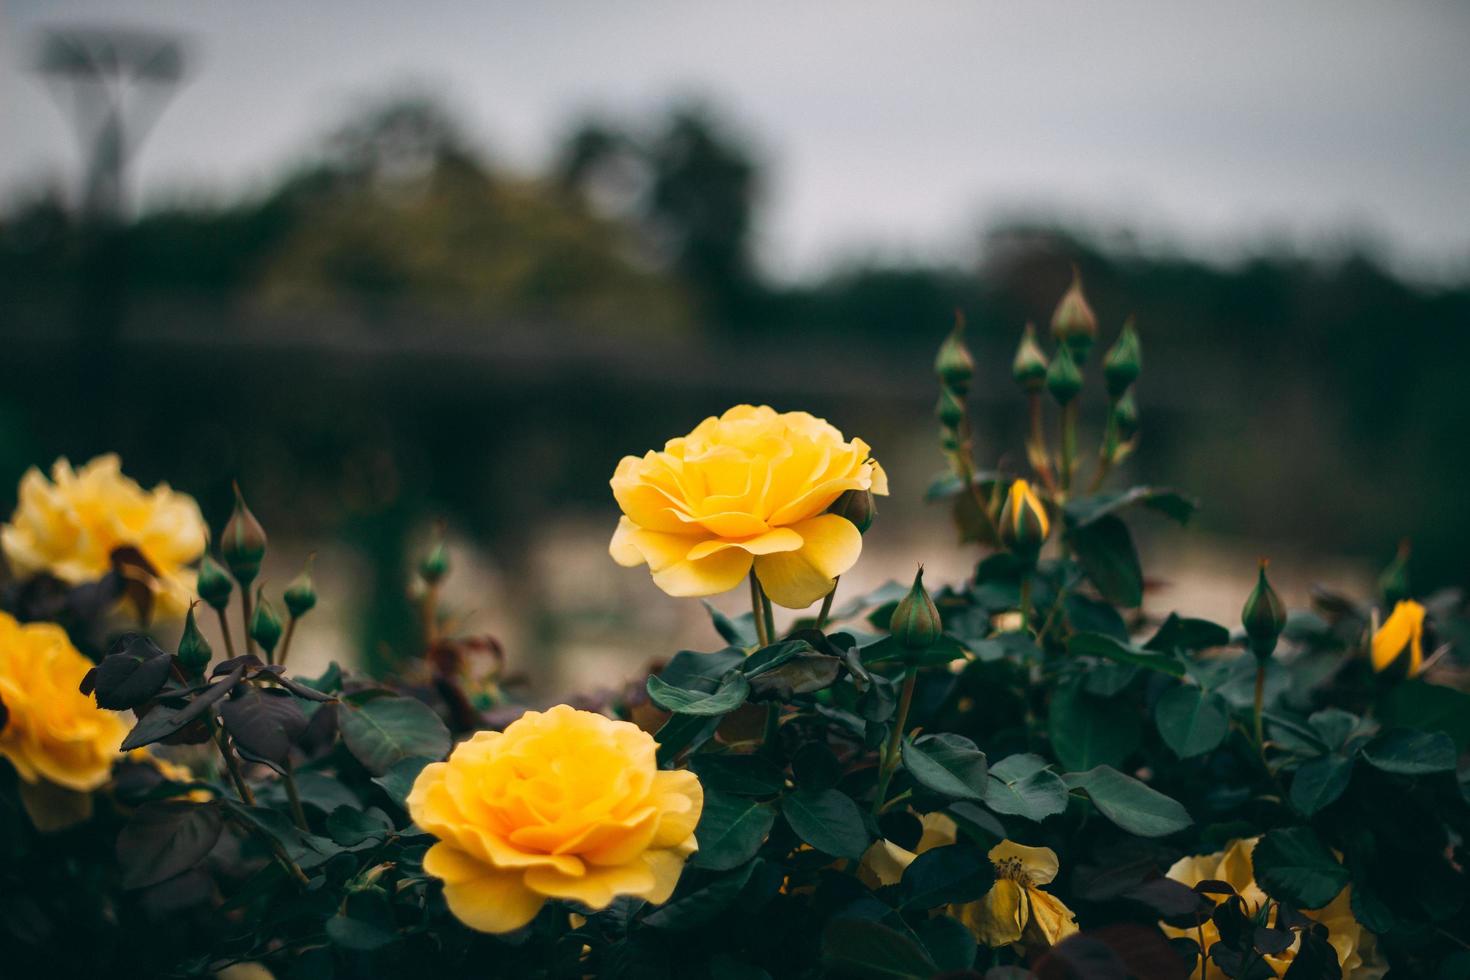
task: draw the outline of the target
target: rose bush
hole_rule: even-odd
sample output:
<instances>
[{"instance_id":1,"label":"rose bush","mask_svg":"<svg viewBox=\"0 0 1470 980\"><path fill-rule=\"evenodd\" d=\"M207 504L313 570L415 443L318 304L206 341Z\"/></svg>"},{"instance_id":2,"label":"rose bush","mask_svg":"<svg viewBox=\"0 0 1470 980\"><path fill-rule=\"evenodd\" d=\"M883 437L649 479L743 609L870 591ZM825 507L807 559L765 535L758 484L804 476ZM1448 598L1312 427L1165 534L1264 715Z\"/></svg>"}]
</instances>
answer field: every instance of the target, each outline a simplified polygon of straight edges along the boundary
<instances>
[{"instance_id":1,"label":"rose bush","mask_svg":"<svg viewBox=\"0 0 1470 980\"><path fill-rule=\"evenodd\" d=\"M1196 502L1166 487L1107 485L1139 440L1140 331L1128 322L1099 358L1099 319L1077 281L1056 309L1050 345L1028 326L1012 366L1025 406L1023 469L979 467L966 404L975 363L958 326L936 358L942 472L926 495L949 508L974 572L944 586L911 571L866 595L836 596L889 481L865 444L808 415L742 405L616 470L612 490L623 515L609 549L620 564L651 568L650 602L751 584L750 612L712 615L711 648L676 652L628 687L538 712L517 700L508 669L518 656L491 637L457 635L441 588L453 565L441 538L417 566L422 643L402 646L390 674L375 681L332 667L311 678L287 666L297 623L318 604L309 574L268 595L266 531L239 495L215 555L204 554L181 638L122 631L100 602L66 602L67 628L100 640L93 671L54 625L0 621L0 972L16 975L212 976L230 968L285 977L781 978L1216 978L1324 980L1463 976L1470 967L1469 799L1463 764L1470 739L1463 597L1414 590L1405 546L1370 595L1280 590L1263 561L1237 622L1219 623L1165 607L1134 540L1143 515L1187 522ZM130 572L168 562L114 536L109 560ZM47 591L0 589L20 618L47 618ZM1082 445L1092 366L1102 369L1096 447ZM134 527L102 505L65 517L77 527ZM195 614L213 610L226 649L211 650ZM800 609L821 598L819 611L777 624L770 601ZM118 762L116 717L99 706L133 713ZM79 580L72 590L114 601L114 593ZM95 559L87 575L122 575Z\"/></svg>"}]
</instances>

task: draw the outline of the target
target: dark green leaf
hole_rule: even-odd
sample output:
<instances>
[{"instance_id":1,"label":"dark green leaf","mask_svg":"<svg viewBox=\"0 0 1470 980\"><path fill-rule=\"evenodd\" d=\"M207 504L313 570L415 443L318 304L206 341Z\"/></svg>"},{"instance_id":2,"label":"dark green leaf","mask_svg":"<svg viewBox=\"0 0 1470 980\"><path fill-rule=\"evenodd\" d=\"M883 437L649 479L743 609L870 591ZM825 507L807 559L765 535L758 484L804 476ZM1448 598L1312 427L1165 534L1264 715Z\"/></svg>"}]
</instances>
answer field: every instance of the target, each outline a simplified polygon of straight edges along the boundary
<instances>
[{"instance_id":1,"label":"dark green leaf","mask_svg":"<svg viewBox=\"0 0 1470 980\"><path fill-rule=\"evenodd\" d=\"M692 756L689 763L698 776L705 790L744 796L769 796L781 792L785 784L784 776L769 759L760 755L748 755L703 753Z\"/></svg>"},{"instance_id":2,"label":"dark green leaf","mask_svg":"<svg viewBox=\"0 0 1470 980\"><path fill-rule=\"evenodd\" d=\"M328 816L325 828L328 836L337 844L344 847L353 847L366 841L382 842L393 830L392 821L380 810L373 808L363 810L348 806L343 806L336 809Z\"/></svg>"},{"instance_id":3,"label":"dark green leaf","mask_svg":"<svg viewBox=\"0 0 1470 980\"><path fill-rule=\"evenodd\" d=\"M707 600L702 600L716 630L725 641L733 646L745 648L753 647L757 641L757 635L752 614L748 612L741 614L733 619L718 610Z\"/></svg>"},{"instance_id":4,"label":"dark green leaf","mask_svg":"<svg viewBox=\"0 0 1470 980\"><path fill-rule=\"evenodd\" d=\"M1332 852L1309 826L1268 831L1253 850L1252 861L1256 880L1270 896L1295 908L1319 909L1331 902L1349 882L1349 872L1338 861Z\"/></svg>"},{"instance_id":5,"label":"dark green leaf","mask_svg":"<svg viewBox=\"0 0 1470 980\"><path fill-rule=\"evenodd\" d=\"M1048 717L1048 731L1056 757L1070 770L1079 771L1101 765L1120 765L1138 747L1142 728L1132 709L1119 710L1117 702L1087 694L1080 683L1075 682L1057 690L1053 697Z\"/></svg>"},{"instance_id":6,"label":"dark green leaf","mask_svg":"<svg viewBox=\"0 0 1470 980\"><path fill-rule=\"evenodd\" d=\"M658 744L657 761L662 766L671 765L683 752L697 749L712 737L722 720L722 716L709 716L672 714L654 735Z\"/></svg>"},{"instance_id":7,"label":"dark green leaf","mask_svg":"<svg viewBox=\"0 0 1470 980\"><path fill-rule=\"evenodd\" d=\"M1422 775L1455 770L1457 756L1454 741L1444 733L1401 729L1391 730L1380 735L1362 749L1363 759L1382 771L1405 775Z\"/></svg>"},{"instance_id":8,"label":"dark green leaf","mask_svg":"<svg viewBox=\"0 0 1470 980\"><path fill-rule=\"evenodd\" d=\"M650 699L661 708L679 714L707 716L726 714L743 704L750 691L750 683L740 671L731 671L724 678L714 692L707 693L673 686L658 676L650 676L647 681L647 688Z\"/></svg>"},{"instance_id":9,"label":"dark green leaf","mask_svg":"<svg viewBox=\"0 0 1470 980\"><path fill-rule=\"evenodd\" d=\"M974 963L977 946L976 938L965 925L950 915L937 915L922 920L915 925L913 930L940 971L963 973L970 970Z\"/></svg>"},{"instance_id":10,"label":"dark green leaf","mask_svg":"<svg viewBox=\"0 0 1470 980\"><path fill-rule=\"evenodd\" d=\"M898 887L900 905L906 910L925 910L951 904L962 904L979 899L989 891L995 880L994 867L986 854L970 844L956 844L929 849L921 854L905 869Z\"/></svg>"},{"instance_id":11,"label":"dark green leaf","mask_svg":"<svg viewBox=\"0 0 1470 980\"><path fill-rule=\"evenodd\" d=\"M1325 755L1308 761L1295 770L1290 789L1290 801L1299 812L1309 817L1337 800L1347 788L1351 780L1354 760L1337 755Z\"/></svg>"},{"instance_id":12,"label":"dark green leaf","mask_svg":"<svg viewBox=\"0 0 1470 980\"><path fill-rule=\"evenodd\" d=\"M399 938L398 934L375 924L338 914L327 920L324 929L333 943L344 948L364 952L369 952L380 949L394 942Z\"/></svg>"},{"instance_id":13,"label":"dark green leaf","mask_svg":"<svg viewBox=\"0 0 1470 980\"><path fill-rule=\"evenodd\" d=\"M396 761L384 774L373 777L372 781L383 789L400 808L406 809L406 799L416 779L424 767L434 760L420 757L412 757Z\"/></svg>"},{"instance_id":14,"label":"dark green leaf","mask_svg":"<svg viewBox=\"0 0 1470 980\"><path fill-rule=\"evenodd\" d=\"M1445 732L1454 740L1457 750L1462 752L1470 747L1470 694L1447 686L1429 683L1420 679L1414 679L1393 685L1380 701L1376 715L1384 725Z\"/></svg>"},{"instance_id":15,"label":"dark green leaf","mask_svg":"<svg viewBox=\"0 0 1470 980\"><path fill-rule=\"evenodd\" d=\"M221 704L220 715L222 722L239 749L250 756L283 766L286 762L292 746L307 728L307 720L294 696L278 688L264 689L247 683L238 686L235 694Z\"/></svg>"},{"instance_id":16,"label":"dark green leaf","mask_svg":"<svg viewBox=\"0 0 1470 980\"><path fill-rule=\"evenodd\" d=\"M1167 653L1178 650L1195 651L1225 646L1230 642L1230 631L1225 627L1203 619L1184 618L1172 612L1156 632L1144 645L1145 649Z\"/></svg>"},{"instance_id":17,"label":"dark green leaf","mask_svg":"<svg viewBox=\"0 0 1470 980\"><path fill-rule=\"evenodd\" d=\"M1104 516L1068 530L1066 538L1088 578L1105 598L1117 605L1134 609L1143 601L1143 578L1138 556L1126 524L1115 516Z\"/></svg>"},{"instance_id":18,"label":"dark green leaf","mask_svg":"<svg viewBox=\"0 0 1470 980\"><path fill-rule=\"evenodd\" d=\"M1035 754L1015 754L1001 760L990 767L984 803L997 813L1020 816L1038 822L1048 817L1065 812L1069 792L1062 778L1050 769L1045 759Z\"/></svg>"},{"instance_id":19,"label":"dark green leaf","mask_svg":"<svg viewBox=\"0 0 1470 980\"><path fill-rule=\"evenodd\" d=\"M442 759L450 749L451 739L443 723L431 708L411 697L385 697L372 700L359 707L343 702L340 712L339 722L344 742L351 753L375 776L383 776L397 763L410 758Z\"/></svg>"},{"instance_id":20,"label":"dark green leaf","mask_svg":"<svg viewBox=\"0 0 1470 980\"><path fill-rule=\"evenodd\" d=\"M955 734L943 733L902 741L901 756L904 768L923 787L948 798L982 801L987 791L986 772L986 758L969 739Z\"/></svg>"},{"instance_id":21,"label":"dark green leaf","mask_svg":"<svg viewBox=\"0 0 1470 980\"><path fill-rule=\"evenodd\" d=\"M1181 524L1186 523L1198 507L1197 501L1171 489L1139 486L1122 493L1097 494L1072 500L1065 507L1065 513L1069 521L1078 525L1085 525L1132 505L1141 505L1157 511Z\"/></svg>"},{"instance_id":22,"label":"dark green leaf","mask_svg":"<svg viewBox=\"0 0 1470 980\"><path fill-rule=\"evenodd\" d=\"M1185 676L1185 668L1174 656L1150 653L1145 650L1124 644L1111 637L1095 633L1076 633L1067 642L1068 653L1074 656L1093 656L1161 672L1177 678Z\"/></svg>"},{"instance_id":23,"label":"dark green leaf","mask_svg":"<svg viewBox=\"0 0 1470 980\"><path fill-rule=\"evenodd\" d=\"M831 975L869 980L926 980L937 972L937 967L922 946L904 934L869 919L837 918L830 921L822 935L822 955L824 964Z\"/></svg>"},{"instance_id":24,"label":"dark green leaf","mask_svg":"<svg viewBox=\"0 0 1470 980\"><path fill-rule=\"evenodd\" d=\"M118 835L116 851L124 889L137 889L158 883L193 868L208 855L218 841L223 825L218 804L167 801L147 804L138 808Z\"/></svg>"},{"instance_id":25,"label":"dark green leaf","mask_svg":"<svg viewBox=\"0 0 1470 980\"><path fill-rule=\"evenodd\" d=\"M744 666L746 653L741 649L731 647L712 652L679 651L658 673L661 679L672 686L697 691L712 692L731 669Z\"/></svg>"},{"instance_id":26,"label":"dark green leaf","mask_svg":"<svg viewBox=\"0 0 1470 980\"><path fill-rule=\"evenodd\" d=\"M1198 687L1182 685L1165 692L1155 706L1154 718L1160 735L1167 746L1182 759L1198 756L1213 750L1223 742L1229 731L1229 718L1227 708L1218 695L1207 693Z\"/></svg>"},{"instance_id":27,"label":"dark green leaf","mask_svg":"<svg viewBox=\"0 0 1470 980\"><path fill-rule=\"evenodd\" d=\"M770 832L777 812L771 804L717 792L706 792L702 813L695 832L699 847L691 863L696 866L715 871L729 870L743 864L753 857Z\"/></svg>"},{"instance_id":28,"label":"dark green leaf","mask_svg":"<svg viewBox=\"0 0 1470 980\"><path fill-rule=\"evenodd\" d=\"M83 684L83 693L93 693L99 707L114 710L127 710L141 705L158 693L169 677L172 657L160 648L146 635L129 632L119 637L99 664L89 672Z\"/></svg>"},{"instance_id":29,"label":"dark green leaf","mask_svg":"<svg viewBox=\"0 0 1470 980\"><path fill-rule=\"evenodd\" d=\"M817 850L835 857L860 858L871 842L861 811L850 797L835 789L819 790L798 790L783 797L781 807L787 822L799 838Z\"/></svg>"},{"instance_id":30,"label":"dark green leaf","mask_svg":"<svg viewBox=\"0 0 1470 980\"><path fill-rule=\"evenodd\" d=\"M754 871L761 862L757 859L747 863L728 874L722 876L702 888L680 896L644 917L643 923L653 928L675 930L691 929L709 922L732 905L750 879Z\"/></svg>"},{"instance_id":31,"label":"dark green leaf","mask_svg":"<svg viewBox=\"0 0 1470 980\"><path fill-rule=\"evenodd\" d=\"M1070 788L1083 790L1102 814L1123 830L1142 837L1159 837L1174 833L1191 825L1193 820L1179 802L1149 787L1136 779L1105 765L1084 772L1067 774L1063 777Z\"/></svg>"}]
</instances>

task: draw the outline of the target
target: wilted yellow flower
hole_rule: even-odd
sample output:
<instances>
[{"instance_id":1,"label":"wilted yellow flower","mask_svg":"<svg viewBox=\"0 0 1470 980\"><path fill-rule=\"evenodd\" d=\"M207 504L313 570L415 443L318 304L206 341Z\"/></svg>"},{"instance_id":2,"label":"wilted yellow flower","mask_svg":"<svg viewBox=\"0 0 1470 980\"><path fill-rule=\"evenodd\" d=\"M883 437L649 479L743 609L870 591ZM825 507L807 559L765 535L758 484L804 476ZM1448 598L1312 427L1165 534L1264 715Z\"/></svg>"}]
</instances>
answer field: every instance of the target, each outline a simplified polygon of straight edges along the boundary
<instances>
[{"instance_id":1,"label":"wilted yellow flower","mask_svg":"<svg viewBox=\"0 0 1470 980\"><path fill-rule=\"evenodd\" d=\"M549 897L571 900L591 909L601 909L622 894L660 904L669 898L696 843L693 834L703 808L703 789L693 772L658 770L653 738L633 724L560 705L543 712L529 711L502 732L479 732L456 748L447 762L428 765L418 777L407 800L416 825L440 839L424 856L424 870L445 882L445 897L453 914L471 928L496 934L514 930L531 921Z\"/></svg>"},{"instance_id":2,"label":"wilted yellow flower","mask_svg":"<svg viewBox=\"0 0 1470 980\"><path fill-rule=\"evenodd\" d=\"M6 613L0 613L0 700L8 717L0 731L0 750L27 784L44 781L73 791L88 792L106 782L127 728L117 714L98 708L91 696L80 693L79 685L93 664L72 646L64 630L50 623L21 624Z\"/></svg>"},{"instance_id":3,"label":"wilted yellow flower","mask_svg":"<svg viewBox=\"0 0 1470 980\"><path fill-rule=\"evenodd\" d=\"M73 586L99 580L112 569L112 554L120 548L134 548L151 567L155 614L172 620L183 616L194 591L194 571L188 567L206 550L206 525L194 499L161 483L149 492L121 473L119 457L109 454L97 457L75 472L65 457L54 462L50 481L36 468L29 469L20 481L18 505L9 523L0 528L0 545L13 572L20 578L46 572Z\"/></svg>"},{"instance_id":4,"label":"wilted yellow flower","mask_svg":"<svg viewBox=\"0 0 1470 980\"><path fill-rule=\"evenodd\" d=\"M1378 980L1387 970L1377 955L1375 937L1355 920L1351 911L1351 888L1344 888L1327 906L1318 910L1303 910L1305 915L1327 926L1329 933L1327 939L1336 951L1344 980ZM1167 872L1168 877L1191 887L1204 880L1219 880L1230 884L1245 902L1247 914L1254 915L1269 899L1253 878L1252 853L1259 838L1235 840L1224 851L1179 859ZM1278 976L1283 975L1293 960L1300 943L1299 938L1285 952L1264 958ZM1221 939L1212 920L1201 926L1205 950ZM1181 929L1162 925L1169 936L1200 940L1199 931L1194 928ZM1226 896L1208 896L1221 901ZM1198 965L1194 976L1201 975ZM1210 975L1215 976L1219 971L1211 970Z\"/></svg>"},{"instance_id":5,"label":"wilted yellow flower","mask_svg":"<svg viewBox=\"0 0 1470 980\"><path fill-rule=\"evenodd\" d=\"M1423 663L1423 634L1425 611L1423 606L1412 600L1400 600L1388 618L1373 635L1371 649L1373 668L1377 673L1399 664L1407 670L1407 677L1414 677L1420 670Z\"/></svg>"},{"instance_id":6,"label":"wilted yellow flower","mask_svg":"<svg viewBox=\"0 0 1470 980\"><path fill-rule=\"evenodd\" d=\"M851 521L826 511L843 492L856 489L887 495L887 477L862 440L845 441L841 432L825 421L803 412L778 413L766 406L739 405L704 421L687 436L668 441L663 450L622 458L610 483L623 515L609 547L612 557L627 568L647 563L658 586L672 596L707 596L734 588L752 568L772 601L791 608L804 608L834 589L834 580L857 562L863 537Z\"/></svg>"},{"instance_id":7,"label":"wilted yellow flower","mask_svg":"<svg viewBox=\"0 0 1470 980\"><path fill-rule=\"evenodd\" d=\"M965 925L980 942L993 948L1014 944L1043 947L1054 945L1078 930L1074 915L1059 899L1039 887L1053 881L1058 870L1057 854L1048 848L1029 847L1005 840L987 852L997 878L991 890L977 901L950 907L947 911ZM864 855L858 871L858 878L871 887L896 884L917 855L935 847L953 844L957 839L957 827L952 819L937 812L922 816L923 832L915 853L884 840L876 841Z\"/></svg>"}]
</instances>

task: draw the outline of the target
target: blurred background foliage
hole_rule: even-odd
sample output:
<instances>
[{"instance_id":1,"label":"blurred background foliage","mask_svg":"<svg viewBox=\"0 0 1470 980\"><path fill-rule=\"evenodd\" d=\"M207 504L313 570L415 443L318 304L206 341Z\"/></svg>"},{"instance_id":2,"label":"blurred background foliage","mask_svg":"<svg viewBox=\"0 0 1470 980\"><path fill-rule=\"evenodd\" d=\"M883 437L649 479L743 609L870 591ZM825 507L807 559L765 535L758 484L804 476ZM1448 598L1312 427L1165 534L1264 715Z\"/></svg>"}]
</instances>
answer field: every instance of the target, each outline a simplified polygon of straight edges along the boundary
<instances>
[{"instance_id":1,"label":"blurred background foliage","mask_svg":"<svg viewBox=\"0 0 1470 980\"><path fill-rule=\"evenodd\" d=\"M1110 341L1126 314L1136 314L1147 366L1139 393L1144 438L1130 475L1200 494L1202 530L1277 550L1381 563L1410 538L1416 587L1464 583L1470 514L1460 501L1470 465L1464 390L1470 356L1470 283L1423 285L1396 278L1367 248L1328 262L1282 249L1224 266L1139 248L1125 234L1091 235L1036 221L983 228L967 261L947 264L860 262L808 279L769 276L756 260L768 176L750 139L707 104L686 103L652 119L586 118L571 127L546 173L518 173L477 150L442 104L414 94L380 103L332 130L276 185L238 199L155 208L129 220L83 220L51 190L14 201L0 217L0 486L12 486L27 466L114 449L145 484L162 479L197 495L216 528L228 512L230 480L238 478L275 539L323 549L339 543L362 557L353 646L373 660L408 648L415 632L403 585L428 522L438 517L493 570L498 599L480 629L516 631L528 651L557 648L557 616L626 617L618 597L657 602L643 575L607 591L596 580L619 574L601 554L616 517L606 482L621 454L643 452L739 400L810 409L869 441L897 478L885 534L904 559L926 557L899 543L946 520L919 503L928 473L941 467L932 424L931 353L962 309L980 362L976 388L981 456L1020 461L1020 410L1007 369L1023 323L1044 324L1076 264ZM545 556L564 528L604 563L574 580L587 605L556 608Z\"/></svg>"}]
</instances>

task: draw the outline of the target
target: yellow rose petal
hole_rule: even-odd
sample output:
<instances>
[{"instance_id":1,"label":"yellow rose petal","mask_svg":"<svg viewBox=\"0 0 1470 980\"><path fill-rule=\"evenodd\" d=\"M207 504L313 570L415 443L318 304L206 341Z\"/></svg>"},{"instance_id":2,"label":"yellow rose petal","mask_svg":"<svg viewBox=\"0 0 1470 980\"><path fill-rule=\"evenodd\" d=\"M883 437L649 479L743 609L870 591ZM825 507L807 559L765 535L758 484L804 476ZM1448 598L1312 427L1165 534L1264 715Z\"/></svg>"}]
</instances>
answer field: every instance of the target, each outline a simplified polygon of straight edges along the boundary
<instances>
[{"instance_id":1,"label":"yellow rose petal","mask_svg":"<svg viewBox=\"0 0 1470 980\"><path fill-rule=\"evenodd\" d=\"M772 601L788 608L805 608L831 591L835 584L834 580L855 564L862 547L862 535L852 523L844 518L827 514L793 525L791 529L802 536L804 546L797 551L756 557L756 574Z\"/></svg>"}]
</instances>

